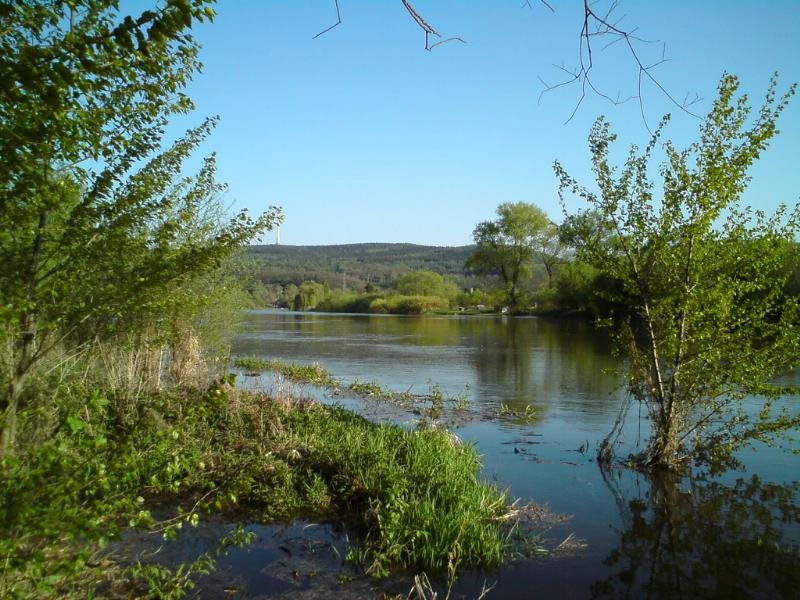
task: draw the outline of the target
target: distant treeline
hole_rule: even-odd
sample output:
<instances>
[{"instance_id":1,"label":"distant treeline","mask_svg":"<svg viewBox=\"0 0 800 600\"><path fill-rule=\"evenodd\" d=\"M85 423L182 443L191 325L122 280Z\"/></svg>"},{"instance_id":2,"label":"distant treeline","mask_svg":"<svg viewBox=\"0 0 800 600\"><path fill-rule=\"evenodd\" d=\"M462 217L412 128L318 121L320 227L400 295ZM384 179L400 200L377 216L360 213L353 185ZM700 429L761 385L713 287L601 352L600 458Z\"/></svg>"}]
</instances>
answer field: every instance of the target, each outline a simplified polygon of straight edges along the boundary
<instances>
[{"instance_id":1,"label":"distant treeline","mask_svg":"<svg viewBox=\"0 0 800 600\"><path fill-rule=\"evenodd\" d=\"M485 293L500 285L496 277L475 274L466 266L468 259L478 250L476 245L450 247L389 243L364 243L340 245L317 246L255 245L248 248L245 259L245 269L250 278L247 290L252 296L254 305L261 307L272 306L303 310L315 309L328 311L414 313L453 307L499 307L504 301L496 295ZM546 274L541 265L534 269L532 281L538 288L546 280ZM440 275L447 286L446 292L438 288L438 283L430 279L430 273ZM424 274L411 284L402 281L404 277L420 273Z\"/></svg>"},{"instance_id":2,"label":"distant treeline","mask_svg":"<svg viewBox=\"0 0 800 600\"><path fill-rule=\"evenodd\" d=\"M427 270L441 274L456 282L460 288L478 284L478 278L469 275L465 268L466 259L475 251L475 246L444 247L385 243L353 244L320 246L259 245L250 247L248 253L255 279L265 284L298 285L305 281L312 280L327 285L332 289L360 292L371 286L378 288L389 288L398 277L410 271Z\"/></svg>"},{"instance_id":3,"label":"distant treeline","mask_svg":"<svg viewBox=\"0 0 800 600\"><path fill-rule=\"evenodd\" d=\"M518 313L538 313L581 314L596 316L624 311L623 307L610 307L608 298L620 292L619 283L601 275L597 270L577 259L565 243L551 253L540 252L527 260L525 277L519 282L516 305L509 300L508 286L497 275L472 273L470 266L480 254L477 246L441 247L404 244L371 243L330 246L252 246L246 251L245 270L249 279L246 288L255 307L279 307L297 310L317 310L329 312L355 312L417 314L433 311L492 311L508 310ZM795 274L789 278L787 293L796 295L800 289L800 268L795 251L788 250L785 268Z\"/></svg>"}]
</instances>

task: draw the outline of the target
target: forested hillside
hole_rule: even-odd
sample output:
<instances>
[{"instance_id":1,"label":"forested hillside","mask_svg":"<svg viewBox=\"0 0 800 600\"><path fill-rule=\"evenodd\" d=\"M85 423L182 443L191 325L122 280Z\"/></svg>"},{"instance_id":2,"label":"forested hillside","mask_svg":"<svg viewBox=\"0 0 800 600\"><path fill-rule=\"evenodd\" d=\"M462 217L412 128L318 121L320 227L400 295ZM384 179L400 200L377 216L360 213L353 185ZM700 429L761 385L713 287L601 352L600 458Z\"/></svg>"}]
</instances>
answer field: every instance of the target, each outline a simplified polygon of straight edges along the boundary
<instances>
[{"instance_id":1,"label":"forested hillside","mask_svg":"<svg viewBox=\"0 0 800 600\"><path fill-rule=\"evenodd\" d=\"M380 288L389 286L401 275L409 271L422 269L436 272L451 278L461 287L474 284L473 278L467 275L464 265L467 259L475 250L475 246L445 247L383 243L363 243L358 244L315 246L261 245L251 246L247 254L253 262L253 272L255 279L265 284L299 284L304 281L313 280L327 285L333 289L345 288L356 291L362 291L369 285Z\"/></svg>"}]
</instances>

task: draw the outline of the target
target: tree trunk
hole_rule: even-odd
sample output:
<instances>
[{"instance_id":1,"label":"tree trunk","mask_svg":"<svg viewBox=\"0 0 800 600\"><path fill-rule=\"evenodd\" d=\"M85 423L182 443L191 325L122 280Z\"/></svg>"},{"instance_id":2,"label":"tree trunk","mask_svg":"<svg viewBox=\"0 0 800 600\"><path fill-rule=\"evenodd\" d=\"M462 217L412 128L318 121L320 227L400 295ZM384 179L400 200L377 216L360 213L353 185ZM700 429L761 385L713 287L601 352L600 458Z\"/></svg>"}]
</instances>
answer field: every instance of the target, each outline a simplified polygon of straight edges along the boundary
<instances>
[{"instance_id":1,"label":"tree trunk","mask_svg":"<svg viewBox=\"0 0 800 600\"><path fill-rule=\"evenodd\" d=\"M13 455L17 429L17 418L20 407L21 399L30 370L34 350L33 346L35 337L33 331L24 331L20 337L20 355L15 364L3 401L2 409L3 417L0 434L0 460Z\"/></svg>"},{"instance_id":2,"label":"tree trunk","mask_svg":"<svg viewBox=\"0 0 800 600\"><path fill-rule=\"evenodd\" d=\"M19 377L15 372L7 389L3 410L3 414L2 431L0 431L0 461L12 455L14 446L16 440L17 418L20 398L24 385L23 381L25 377Z\"/></svg>"}]
</instances>

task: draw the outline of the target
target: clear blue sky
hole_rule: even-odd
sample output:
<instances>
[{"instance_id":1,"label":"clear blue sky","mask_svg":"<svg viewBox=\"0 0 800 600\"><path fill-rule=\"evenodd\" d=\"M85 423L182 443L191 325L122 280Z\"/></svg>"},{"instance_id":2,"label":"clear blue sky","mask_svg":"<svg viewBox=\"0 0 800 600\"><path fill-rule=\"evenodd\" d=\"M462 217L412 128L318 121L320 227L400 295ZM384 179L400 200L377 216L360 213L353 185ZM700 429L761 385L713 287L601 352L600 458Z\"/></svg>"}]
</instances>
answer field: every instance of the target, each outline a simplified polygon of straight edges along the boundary
<instances>
[{"instance_id":1,"label":"clear blue sky","mask_svg":"<svg viewBox=\"0 0 800 600\"><path fill-rule=\"evenodd\" d=\"M220 179L230 184L227 200L233 207L259 212L272 203L283 206L286 218L280 234L284 244L332 244L376 241L447 245L469 244L475 223L494 217L494 207L506 200L538 203L557 221L562 220L552 162L556 158L587 183L591 182L586 136L596 116L605 113L620 136L620 155L630 143L644 143L648 137L635 100L619 107L589 96L570 123L565 124L580 92L573 86L539 97L542 78L553 83L560 77L553 64L575 65L583 9L580 0L551 0L555 15L534 1L530 10L519 0L469 1L416 0L411 3L441 34L462 36L468 44L450 43L425 52L423 34L398 1L340 0L343 24L314 41L311 36L336 21L333 0L219 0L217 21L197 29L205 68L188 89L199 110L182 127L217 113L222 121L203 151L218 153ZM664 41L669 61L654 72L675 96L698 93L704 100L694 109L706 113L723 70L738 74L756 104L763 95L772 72L780 72L782 89L800 78L800 53L797 49L800 1L642 2L628 0L616 13L644 37ZM780 123L781 134L755 169L746 200L769 210L780 202L795 203L800 193L800 98L795 98ZM597 57L597 82L612 95L636 93L636 69L619 44ZM683 145L692 140L700 122L676 111L652 86L645 86L644 105L651 123L668 110L675 116L666 136ZM641 49L647 60L660 58L661 44Z\"/></svg>"}]
</instances>

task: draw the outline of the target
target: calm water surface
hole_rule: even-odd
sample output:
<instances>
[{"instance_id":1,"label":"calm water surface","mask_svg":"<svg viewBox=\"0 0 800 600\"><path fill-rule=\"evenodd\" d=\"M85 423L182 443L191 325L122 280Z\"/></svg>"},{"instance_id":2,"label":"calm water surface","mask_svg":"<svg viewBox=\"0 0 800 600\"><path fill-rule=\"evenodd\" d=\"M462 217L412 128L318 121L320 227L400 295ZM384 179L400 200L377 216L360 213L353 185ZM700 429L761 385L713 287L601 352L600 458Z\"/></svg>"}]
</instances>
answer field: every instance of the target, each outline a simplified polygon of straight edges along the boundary
<instances>
[{"instance_id":1,"label":"calm water surface","mask_svg":"<svg viewBox=\"0 0 800 600\"><path fill-rule=\"evenodd\" d=\"M747 471L726 474L718 481L654 481L624 468L602 472L590 457L617 417L623 397L607 340L582 321L495 317L412 317L316 314L268 311L248 313L246 328L236 341L233 353L302 363L319 362L343 381L373 381L397 391L424 393L433 382L452 395L468 390L476 418L455 427L459 437L476 444L484 459L484 477L508 488L512 496L548 505L552 511L573 517L547 532L552 547L571 533L586 542L586 549L566 557L518 561L496 573L468 573L455 587L452 597L473 597L485 580L496 585L488 598L698 598L775 597L800 598L800 564L797 495L790 482L800 478L799 458L766 447L742 455ZM331 587L331 577L305 578L285 561L257 559L276 555L273 529L256 527L261 546L232 554L222 565L224 573L243 582L236 597L350 597L376 595L363 581ZM648 434L630 418L617 450L620 455L638 449ZM537 417L527 424L493 417L501 404L520 410L532 405ZM368 402L339 397L323 400L341 402L370 414ZM324 573L331 556L320 554L318 570ZM222 588L210 586L205 595L225 597ZM290 568L297 577L285 577L276 585L278 574ZM268 375L248 385L272 385ZM797 372L786 376L787 384L800 382ZM411 422L412 415L395 415L396 420ZM587 455L578 449L589 445Z\"/></svg>"}]
</instances>

